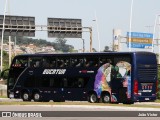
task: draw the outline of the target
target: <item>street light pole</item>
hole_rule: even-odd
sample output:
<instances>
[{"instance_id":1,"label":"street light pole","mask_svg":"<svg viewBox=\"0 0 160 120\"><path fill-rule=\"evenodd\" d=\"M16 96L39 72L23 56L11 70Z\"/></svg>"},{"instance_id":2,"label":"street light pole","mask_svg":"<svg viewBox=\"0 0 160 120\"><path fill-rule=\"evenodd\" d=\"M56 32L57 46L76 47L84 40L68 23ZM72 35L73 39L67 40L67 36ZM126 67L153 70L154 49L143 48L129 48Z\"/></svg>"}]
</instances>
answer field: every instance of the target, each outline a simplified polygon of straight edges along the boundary
<instances>
[{"instance_id":1,"label":"street light pole","mask_svg":"<svg viewBox=\"0 0 160 120\"><path fill-rule=\"evenodd\" d=\"M157 14L155 19L155 17L154 30L153 29L152 52L154 52L154 39L155 39L155 34L157 33L155 31L156 31L157 21L158 21L158 28L159 28L160 19L159 18L160 18L160 14ZM160 64L160 41L159 41L160 34L158 34L158 42L157 42L158 43L158 64ZM158 29L158 30L160 30ZM158 32L159 33L159 31Z\"/></svg>"},{"instance_id":2,"label":"street light pole","mask_svg":"<svg viewBox=\"0 0 160 120\"><path fill-rule=\"evenodd\" d=\"M160 15L157 14L155 18L154 26L153 31L153 36L152 43L152 47L151 52L154 52L154 44L155 34L157 22L157 20ZM159 44L158 45L159 47Z\"/></svg>"},{"instance_id":3,"label":"street light pole","mask_svg":"<svg viewBox=\"0 0 160 120\"><path fill-rule=\"evenodd\" d=\"M100 42L99 29L97 16L96 11L95 12L95 19L97 31L98 44L99 48L99 52L100 52L100 48L101 46Z\"/></svg>"},{"instance_id":4,"label":"street light pole","mask_svg":"<svg viewBox=\"0 0 160 120\"><path fill-rule=\"evenodd\" d=\"M129 33L129 51L131 51L131 33L132 29L131 31L132 23L132 17L133 5L133 0L131 2L131 5L130 16L130 20Z\"/></svg>"},{"instance_id":5,"label":"street light pole","mask_svg":"<svg viewBox=\"0 0 160 120\"><path fill-rule=\"evenodd\" d=\"M12 51L11 53L11 36L9 36L9 68L11 64ZM8 0L8 15L10 15L10 0Z\"/></svg>"},{"instance_id":6,"label":"street light pole","mask_svg":"<svg viewBox=\"0 0 160 120\"><path fill-rule=\"evenodd\" d=\"M2 34L1 47L1 73L3 69L3 41L4 37L5 25L5 17L7 6L7 4L8 0L6 0L5 3L4 13L3 22Z\"/></svg>"}]
</instances>

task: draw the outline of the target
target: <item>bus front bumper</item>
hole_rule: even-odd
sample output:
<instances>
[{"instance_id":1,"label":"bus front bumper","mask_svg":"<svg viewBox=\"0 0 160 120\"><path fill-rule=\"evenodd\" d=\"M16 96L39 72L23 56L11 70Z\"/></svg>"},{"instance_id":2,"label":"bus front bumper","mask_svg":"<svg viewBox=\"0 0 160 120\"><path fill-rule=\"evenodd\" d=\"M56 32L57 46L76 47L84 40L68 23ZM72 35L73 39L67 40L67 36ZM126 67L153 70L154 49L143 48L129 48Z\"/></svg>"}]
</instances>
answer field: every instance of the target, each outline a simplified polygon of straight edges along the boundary
<instances>
[{"instance_id":1,"label":"bus front bumper","mask_svg":"<svg viewBox=\"0 0 160 120\"><path fill-rule=\"evenodd\" d=\"M14 98L14 92L10 92L9 95L10 100L12 98Z\"/></svg>"}]
</instances>

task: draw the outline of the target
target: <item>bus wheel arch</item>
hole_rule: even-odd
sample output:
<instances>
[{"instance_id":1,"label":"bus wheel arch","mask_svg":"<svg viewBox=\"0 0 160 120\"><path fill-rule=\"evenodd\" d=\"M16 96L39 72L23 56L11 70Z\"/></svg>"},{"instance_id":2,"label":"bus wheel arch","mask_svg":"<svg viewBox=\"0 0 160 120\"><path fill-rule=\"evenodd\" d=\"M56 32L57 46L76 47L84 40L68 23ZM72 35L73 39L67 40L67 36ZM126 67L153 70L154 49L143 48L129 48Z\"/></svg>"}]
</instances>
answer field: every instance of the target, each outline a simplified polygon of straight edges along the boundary
<instances>
[{"instance_id":1,"label":"bus wheel arch","mask_svg":"<svg viewBox=\"0 0 160 120\"><path fill-rule=\"evenodd\" d=\"M94 103L98 102L98 98L96 92L95 91L91 91L89 92L88 93L88 102L93 103Z\"/></svg>"},{"instance_id":2,"label":"bus wheel arch","mask_svg":"<svg viewBox=\"0 0 160 120\"><path fill-rule=\"evenodd\" d=\"M40 91L36 89L37 90L33 90L32 95L34 101L37 102L41 102L42 101L41 98L42 100L41 96Z\"/></svg>"},{"instance_id":3,"label":"bus wheel arch","mask_svg":"<svg viewBox=\"0 0 160 120\"><path fill-rule=\"evenodd\" d=\"M21 96L22 100L23 98L23 101L31 101L30 92L28 90L24 89L23 91L22 89Z\"/></svg>"},{"instance_id":4,"label":"bus wheel arch","mask_svg":"<svg viewBox=\"0 0 160 120\"><path fill-rule=\"evenodd\" d=\"M104 103L110 103L111 101L111 96L109 92L107 91L103 91L101 94L101 101Z\"/></svg>"}]
</instances>

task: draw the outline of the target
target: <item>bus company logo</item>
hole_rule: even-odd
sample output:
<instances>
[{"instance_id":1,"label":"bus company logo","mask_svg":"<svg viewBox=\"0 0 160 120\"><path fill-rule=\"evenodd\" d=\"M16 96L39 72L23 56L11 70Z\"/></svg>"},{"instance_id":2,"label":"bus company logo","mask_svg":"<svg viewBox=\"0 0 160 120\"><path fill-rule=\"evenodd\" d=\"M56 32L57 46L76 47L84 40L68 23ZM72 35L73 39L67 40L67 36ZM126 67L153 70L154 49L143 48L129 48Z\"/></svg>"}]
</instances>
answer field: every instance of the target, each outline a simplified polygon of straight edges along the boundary
<instances>
[{"instance_id":1,"label":"bus company logo","mask_svg":"<svg viewBox=\"0 0 160 120\"><path fill-rule=\"evenodd\" d=\"M66 70L67 69L44 69L43 74L65 74Z\"/></svg>"}]
</instances>

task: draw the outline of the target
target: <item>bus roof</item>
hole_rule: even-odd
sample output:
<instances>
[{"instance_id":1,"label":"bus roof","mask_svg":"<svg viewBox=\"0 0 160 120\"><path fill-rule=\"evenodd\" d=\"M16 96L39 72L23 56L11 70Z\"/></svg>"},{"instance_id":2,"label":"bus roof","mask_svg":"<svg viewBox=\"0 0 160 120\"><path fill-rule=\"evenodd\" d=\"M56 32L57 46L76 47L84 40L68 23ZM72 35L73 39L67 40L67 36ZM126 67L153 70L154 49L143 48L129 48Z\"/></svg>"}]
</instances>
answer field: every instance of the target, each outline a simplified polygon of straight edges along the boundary
<instances>
[{"instance_id":1,"label":"bus roof","mask_svg":"<svg viewBox=\"0 0 160 120\"><path fill-rule=\"evenodd\" d=\"M84 55L84 56L91 55L110 55L117 54L115 55L124 54L150 54L150 55L155 53L149 52L141 51L143 52L139 51L141 52L138 51L136 52L99 52L85 53L42 53L28 54L23 54L15 56L17 57L21 57L19 56L23 57L25 56L28 57L38 56L36 57L41 56L71 56Z\"/></svg>"}]
</instances>

